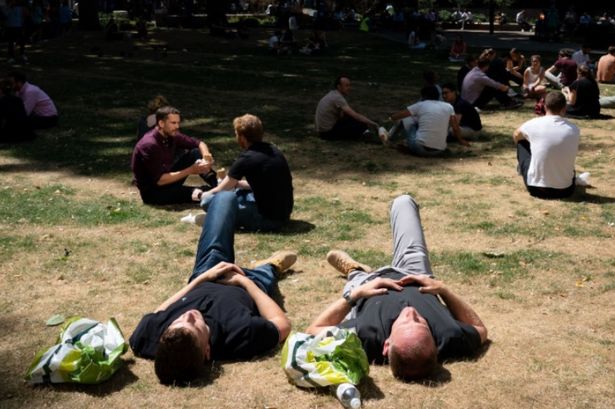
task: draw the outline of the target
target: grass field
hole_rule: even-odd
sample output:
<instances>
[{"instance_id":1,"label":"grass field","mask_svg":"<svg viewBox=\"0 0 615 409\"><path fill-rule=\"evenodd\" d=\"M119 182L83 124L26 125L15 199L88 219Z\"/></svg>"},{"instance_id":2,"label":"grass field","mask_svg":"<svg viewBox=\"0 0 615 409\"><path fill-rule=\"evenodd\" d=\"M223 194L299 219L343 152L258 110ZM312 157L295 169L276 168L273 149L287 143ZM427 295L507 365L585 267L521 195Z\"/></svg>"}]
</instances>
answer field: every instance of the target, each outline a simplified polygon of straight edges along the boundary
<instances>
[{"instance_id":1,"label":"grass field","mask_svg":"<svg viewBox=\"0 0 615 409\"><path fill-rule=\"evenodd\" d=\"M268 138L286 154L293 172L296 204L291 225L280 234L236 234L236 255L239 266L264 257L279 249L295 249L300 257L291 275L280 281L281 302L297 331L305 328L318 312L339 296L344 282L323 259L329 248L342 248L365 263L378 266L390 263L389 202L401 193L411 193L420 204L425 232L436 274L473 305L489 330L490 345L478 360L447 363L430 383L404 383L394 380L386 367L374 367L361 388L365 408L611 408L615 405L615 148L615 120L573 120L582 131L577 171L591 171L593 188L566 201L541 201L528 196L517 173L512 130L535 114L529 101L518 111L486 111L482 116L486 131L470 148L453 145L447 159L424 159L407 156L376 144L320 141L312 131L315 105L338 73L347 73L353 80L350 105L378 121L418 98L423 69L437 70L442 81L454 79L457 67L446 60L446 53L410 53L402 46L368 34L329 33L330 49L322 56L269 56L265 46L267 34L254 31L248 40L221 40L197 31L158 31L148 43L102 43L99 34L74 33L31 50L27 75L53 97L61 111L61 127L41 133L34 143L0 147L0 232L0 361L0 408L50 407L73 408L115 407L300 408L340 408L330 393L301 390L289 383L279 365L279 351L252 361L223 363L212 382L199 382L185 389L160 386L150 362L124 354L125 365L109 382L96 386L69 385L30 387L22 378L37 351L54 343L59 328L44 325L52 314L76 315L103 320L115 316L127 338L141 318L184 284L192 268L199 229L178 222L190 210L185 207L154 208L143 206L131 180L129 165L138 118L149 99L160 92L183 112L183 132L206 141L220 166L229 166L238 152L230 124L234 117L249 111L263 118ZM613 96L613 86L602 91Z\"/></svg>"}]
</instances>

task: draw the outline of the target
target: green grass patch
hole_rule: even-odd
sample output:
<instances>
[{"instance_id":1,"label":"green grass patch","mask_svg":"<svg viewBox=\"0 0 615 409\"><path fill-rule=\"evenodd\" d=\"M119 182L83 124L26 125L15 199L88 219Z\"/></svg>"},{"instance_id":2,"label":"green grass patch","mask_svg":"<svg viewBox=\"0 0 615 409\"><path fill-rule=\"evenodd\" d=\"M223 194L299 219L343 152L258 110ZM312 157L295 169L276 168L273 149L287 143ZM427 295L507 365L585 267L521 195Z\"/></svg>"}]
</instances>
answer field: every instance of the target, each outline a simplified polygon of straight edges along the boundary
<instances>
[{"instance_id":1,"label":"green grass patch","mask_svg":"<svg viewBox=\"0 0 615 409\"><path fill-rule=\"evenodd\" d=\"M37 251L37 245L35 235L18 236L12 235L0 235L0 260L4 262L10 260L14 254L21 252L30 253Z\"/></svg>"},{"instance_id":2,"label":"green grass patch","mask_svg":"<svg viewBox=\"0 0 615 409\"><path fill-rule=\"evenodd\" d=\"M450 277L456 274L465 280L471 280L480 277L490 277L493 284L500 283L509 283L520 278L526 277L531 271L548 267L551 263L559 262L565 257L563 254L538 250L521 250L515 252L499 255L471 252L431 252L431 260L436 272L441 271Z\"/></svg>"},{"instance_id":3,"label":"green grass patch","mask_svg":"<svg viewBox=\"0 0 615 409\"><path fill-rule=\"evenodd\" d=\"M74 189L60 184L53 184L45 186L30 188L23 188L13 187L0 190L0 202L4 203L0 210L0 221L9 225L24 223L44 225L77 225L88 226L127 223L138 223L150 227L160 226L172 223L172 221L157 214L150 208L106 194L92 198L76 198Z\"/></svg>"}]
</instances>

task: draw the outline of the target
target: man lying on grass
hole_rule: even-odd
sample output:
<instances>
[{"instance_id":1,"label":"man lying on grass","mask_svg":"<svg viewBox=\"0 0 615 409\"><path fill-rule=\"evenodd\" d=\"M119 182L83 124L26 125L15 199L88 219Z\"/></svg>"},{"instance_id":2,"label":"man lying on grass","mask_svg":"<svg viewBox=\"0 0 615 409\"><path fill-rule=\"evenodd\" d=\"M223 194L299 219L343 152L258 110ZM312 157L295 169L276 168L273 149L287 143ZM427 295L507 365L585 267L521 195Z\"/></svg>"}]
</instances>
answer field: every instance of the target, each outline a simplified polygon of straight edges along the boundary
<instances>
[{"instance_id":1,"label":"man lying on grass","mask_svg":"<svg viewBox=\"0 0 615 409\"><path fill-rule=\"evenodd\" d=\"M204 364L214 360L246 360L269 351L285 340L292 326L283 311L270 296L279 275L295 263L296 254L286 251L275 252L270 258L255 263L255 269L243 269L234 264L234 231L237 202L237 196L232 192L225 191L217 193L212 199L199 241L194 269L187 285L160 305L155 311L144 316L130 338L130 343L135 355L155 360L155 371L162 384L187 383L212 366Z\"/></svg>"},{"instance_id":2,"label":"man lying on grass","mask_svg":"<svg viewBox=\"0 0 615 409\"><path fill-rule=\"evenodd\" d=\"M430 375L439 361L455 358L463 358L476 354L487 339L487 329L473 308L441 282L433 278L417 204L410 196L404 195L395 199L391 208L391 220L394 248L392 264L372 272L370 267L357 262L341 251L331 251L327 256L328 263L347 276L347 280L342 297L332 304L314 320L306 332L315 334L332 326L355 329L371 362L381 364L388 362L395 377L406 380L419 379Z\"/></svg>"}]
</instances>

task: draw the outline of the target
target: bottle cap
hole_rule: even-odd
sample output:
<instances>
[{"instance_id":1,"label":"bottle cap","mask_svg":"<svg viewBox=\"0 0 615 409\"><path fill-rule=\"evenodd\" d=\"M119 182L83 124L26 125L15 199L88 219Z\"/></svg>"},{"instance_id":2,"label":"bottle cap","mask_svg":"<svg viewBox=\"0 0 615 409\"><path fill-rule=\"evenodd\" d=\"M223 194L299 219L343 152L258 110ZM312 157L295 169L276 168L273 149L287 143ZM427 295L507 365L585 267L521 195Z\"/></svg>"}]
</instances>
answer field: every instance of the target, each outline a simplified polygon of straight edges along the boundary
<instances>
[{"instance_id":1,"label":"bottle cap","mask_svg":"<svg viewBox=\"0 0 615 409\"><path fill-rule=\"evenodd\" d=\"M361 400L358 398L353 398L350 402L350 407L353 409L359 409L361 406Z\"/></svg>"}]
</instances>

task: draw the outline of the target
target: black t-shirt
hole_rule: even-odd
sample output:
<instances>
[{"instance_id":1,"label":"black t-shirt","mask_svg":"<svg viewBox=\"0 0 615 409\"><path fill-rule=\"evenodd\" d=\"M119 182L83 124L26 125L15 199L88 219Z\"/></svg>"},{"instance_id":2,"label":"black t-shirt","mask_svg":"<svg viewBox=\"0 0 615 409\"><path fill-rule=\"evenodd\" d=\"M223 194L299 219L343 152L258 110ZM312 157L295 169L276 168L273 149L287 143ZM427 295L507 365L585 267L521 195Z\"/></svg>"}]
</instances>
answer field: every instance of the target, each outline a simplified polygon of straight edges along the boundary
<instances>
[{"instance_id":1,"label":"black t-shirt","mask_svg":"<svg viewBox=\"0 0 615 409\"><path fill-rule=\"evenodd\" d=\"M263 142L256 142L240 154L229 170L228 175L234 179L241 180L244 176L250 185L254 194L259 213L266 218L272 220L284 221L289 219L293 206L293 195L292 178L288 164L283 154L272 144Z\"/></svg>"},{"instance_id":2,"label":"black t-shirt","mask_svg":"<svg viewBox=\"0 0 615 409\"><path fill-rule=\"evenodd\" d=\"M346 321L339 325L345 328L355 328L370 362L384 364L385 358L382 354L384 342L389 337L392 325L399 315L402 309L409 306L413 307L427 320L438 351L438 357L441 361L451 358L458 358L473 355L480 347L481 343L480 336L473 326L454 319L448 309L434 295L420 293L417 286L406 286L401 292L390 291L386 294L360 300L357 305L357 315L356 319ZM399 273L392 270L379 276L396 279L404 276Z\"/></svg>"},{"instance_id":3,"label":"black t-shirt","mask_svg":"<svg viewBox=\"0 0 615 409\"><path fill-rule=\"evenodd\" d=\"M129 341L135 355L151 359L155 358L160 336L175 319L188 310L195 309L200 310L210 330L211 359L225 360L238 359L248 359L273 349L279 343L279 332L274 324L259 315L258 310L253 300L245 290L238 287L209 282L205 282L192 290L179 300L163 311L146 314L139 323Z\"/></svg>"},{"instance_id":4,"label":"black t-shirt","mask_svg":"<svg viewBox=\"0 0 615 409\"><path fill-rule=\"evenodd\" d=\"M576 99L575 104L567 107L567 113L571 115L583 116L598 117L600 113L600 101L599 103L600 93L599 88L596 82L584 77L581 77L572 83L569 88L576 91Z\"/></svg>"},{"instance_id":5,"label":"black t-shirt","mask_svg":"<svg viewBox=\"0 0 615 409\"><path fill-rule=\"evenodd\" d=\"M460 126L468 127L472 129L477 131L482 129L482 123L479 114L473 106L468 102L464 100L459 96L453 105L455 113L462 115Z\"/></svg>"}]
</instances>

